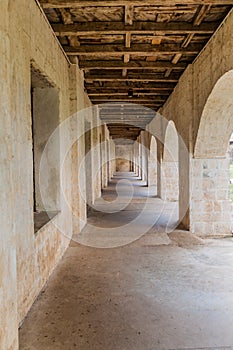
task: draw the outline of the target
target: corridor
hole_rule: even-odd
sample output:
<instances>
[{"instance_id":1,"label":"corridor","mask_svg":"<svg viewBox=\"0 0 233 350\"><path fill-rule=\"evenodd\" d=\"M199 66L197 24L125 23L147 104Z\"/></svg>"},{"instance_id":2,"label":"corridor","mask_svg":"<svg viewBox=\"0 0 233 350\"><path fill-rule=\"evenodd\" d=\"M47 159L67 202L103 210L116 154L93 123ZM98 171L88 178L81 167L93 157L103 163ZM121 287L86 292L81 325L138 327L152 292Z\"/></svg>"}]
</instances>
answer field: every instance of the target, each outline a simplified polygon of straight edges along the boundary
<instances>
[{"instance_id":1,"label":"corridor","mask_svg":"<svg viewBox=\"0 0 233 350\"><path fill-rule=\"evenodd\" d=\"M233 349L233 183L233 102L233 0L111 0L2 0L0 4L0 122L0 207L0 350L158 350Z\"/></svg>"},{"instance_id":2,"label":"corridor","mask_svg":"<svg viewBox=\"0 0 233 350\"><path fill-rule=\"evenodd\" d=\"M232 349L233 339L233 309L232 300L233 296L232 255L233 242L231 238L219 240L208 239L204 241L186 232L171 230L176 221L177 210L177 202L166 203L156 197L154 187L148 187L133 173L116 173L109 185L102 193L102 198L98 199L90 212L87 224L80 235L74 235L68 249L28 314L20 330L20 350L70 350L74 349L87 350L150 350L198 348L219 349ZM143 220L139 231L136 219L144 209ZM137 233L149 228L148 232L141 236Z\"/></svg>"}]
</instances>

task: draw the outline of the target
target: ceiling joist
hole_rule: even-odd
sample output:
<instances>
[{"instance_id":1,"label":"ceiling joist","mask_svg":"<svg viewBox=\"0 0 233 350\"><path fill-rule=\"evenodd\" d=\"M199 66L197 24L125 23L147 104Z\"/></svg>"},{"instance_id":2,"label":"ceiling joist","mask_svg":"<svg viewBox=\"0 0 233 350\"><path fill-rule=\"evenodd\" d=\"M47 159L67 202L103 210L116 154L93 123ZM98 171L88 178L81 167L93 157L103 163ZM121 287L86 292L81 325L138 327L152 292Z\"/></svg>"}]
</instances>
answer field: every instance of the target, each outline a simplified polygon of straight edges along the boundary
<instances>
[{"instance_id":1,"label":"ceiling joist","mask_svg":"<svg viewBox=\"0 0 233 350\"><path fill-rule=\"evenodd\" d=\"M133 61L125 63L121 61L111 60L90 60L86 61L80 61L79 65L81 69L90 69L113 70L126 68L131 70L160 69L172 69L183 70L187 67L187 63L183 62L184 63L174 64L168 61L160 61L152 62L154 61L149 62L143 61Z\"/></svg>"},{"instance_id":2,"label":"ceiling joist","mask_svg":"<svg viewBox=\"0 0 233 350\"><path fill-rule=\"evenodd\" d=\"M232 5L232 0L173 0L175 1L169 0L143 0L143 4L141 0L113 0L109 1L101 0L94 0L90 1L84 0L39 0L43 8L67 8L94 7L115 7L128 5L141 6L173 6L178 5L182 6L189 5Z\"/></svg>"},{"instance_id":3,"label":"ceiling joist","mask_svg":"<svg viewBox=\"0 0 233 350\"><path fill-rule=\"evenodd\" d=\"M77 23L64 25L65 24L53 24L52 26L54 31L57 36L65 36L72 35L81 36L104 35L117 35L121 34L125 35L128 33L136 35L137 34L141 34L145 35L148 34L163 35L167 34L174 35L194 33L205 34L212 34L216 30L217 24L215 23L204 23L198 26L194 26L192 23L182 22L172 22L168 23L152 22L135 22L131 25L126 25L121 22L85 22L81 23Z\"/></svg>"},{"instance_id":4,"label":"ceiling joist","mask_svg":"<svg viewBox=\"0 0 233 350\"><path fill-rule=\"evenodd\" d=\"M84 57L91 56L105 57L108 55L113 56L121 56L125 54L128 54L140 56L154 56L156 52L156 54L162 54L171 55L176 54L195 55L199 53L203 45L198 44L194 44L190 45L186 48L182 48L177 44L170 44L172 45L162 44L157 46L153 46L149 44L133 44L130 48L126 48L124 45L116 44L112 44L110 45L83 45L76 47L71 47L64 45L64 48L67 54L71 55L86 56Z\"/></svg>"}]
</instances>

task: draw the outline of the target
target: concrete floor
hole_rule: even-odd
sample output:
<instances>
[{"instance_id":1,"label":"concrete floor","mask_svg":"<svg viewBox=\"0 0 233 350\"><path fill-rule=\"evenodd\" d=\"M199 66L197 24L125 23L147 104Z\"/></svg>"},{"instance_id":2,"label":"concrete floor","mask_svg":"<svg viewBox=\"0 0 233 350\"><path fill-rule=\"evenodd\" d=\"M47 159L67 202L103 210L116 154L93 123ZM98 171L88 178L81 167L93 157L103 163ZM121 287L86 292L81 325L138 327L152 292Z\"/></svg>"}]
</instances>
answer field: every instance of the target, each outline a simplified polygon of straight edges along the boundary
<instances>
[{"instance_id":1,"label":"concrete floor","mask_svg":"<svg viewBox=\"0 0 233 350\"><path fill-rule=\"evenodd\" d=\"M169 215L176 211L177 203L166 205L162 216L160 208L164 204L150 192L135 178L131 178L135 191L131 201L120 214L93 211L89 219L91 231L85 228L88 238L84 243L88 245L94 243L94 248L82 245L73 240L67 252L32 308L20 330L20 350L67 350L71 349L90 350L137 350L188 349L206 348L217 349L233 349L233 239L228 239L203 241L192 236L186 232L177 231L167 234L162 228L172 227L172 220L176 220L175 215ZM121 231L120 221L125 226L136 217L142 208L142 203L146 201L146 193L149 197L150 205L147 209L149 214L145 213L151 227L150 215L151 211L160 212L155 225L144 235L130 244L124 245L127 241L122 241L122 237L117 241L107 240L107 233L116 228ZM103 194L105 200L111 201L116 197L114 192L117 181L116 177L111 185ZM114 209L127 202L127 184L122 184L124 189L118 203L112 201ZM104 206L110 207L112 202L104 203L100 200L96 204L96 209L104 210ZM133 233L134 223L128 231L131 240L136 239ZM99 228L105 229L105 233L98 240ZM109 248L101 249L95 247L102 244ZM170 220L170 224L166 226L166 218ZM142 227L146 226L146 218ZM110 248L110 242L115 248Z\"/></svg>"}]
</instances>

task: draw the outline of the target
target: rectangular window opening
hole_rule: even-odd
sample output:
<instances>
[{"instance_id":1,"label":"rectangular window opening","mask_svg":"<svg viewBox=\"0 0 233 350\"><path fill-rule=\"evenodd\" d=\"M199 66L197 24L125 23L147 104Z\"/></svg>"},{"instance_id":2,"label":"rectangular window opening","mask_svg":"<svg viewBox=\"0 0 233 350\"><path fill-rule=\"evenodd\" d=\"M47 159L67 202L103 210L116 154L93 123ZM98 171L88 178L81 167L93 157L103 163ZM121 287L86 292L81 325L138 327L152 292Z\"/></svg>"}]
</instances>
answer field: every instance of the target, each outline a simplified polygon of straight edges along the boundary
<instances>
[{"instance_id":1,"label":"rectangular window opening","mask_svg":"<svg viewBox=\"0 0 233 350\"><path fill-rule=\"evenodd\" d=\"M31 65L31 114L32 136L33 169L33 200L34 222L34 232L36 233L60 212L60 141L59 132L56 132L56 136L51 143L51 147L46 146L52 134L59 124L59 90L33 65ZM43 163L41 161L43 157Z\"/></svg>"}]
</instances>

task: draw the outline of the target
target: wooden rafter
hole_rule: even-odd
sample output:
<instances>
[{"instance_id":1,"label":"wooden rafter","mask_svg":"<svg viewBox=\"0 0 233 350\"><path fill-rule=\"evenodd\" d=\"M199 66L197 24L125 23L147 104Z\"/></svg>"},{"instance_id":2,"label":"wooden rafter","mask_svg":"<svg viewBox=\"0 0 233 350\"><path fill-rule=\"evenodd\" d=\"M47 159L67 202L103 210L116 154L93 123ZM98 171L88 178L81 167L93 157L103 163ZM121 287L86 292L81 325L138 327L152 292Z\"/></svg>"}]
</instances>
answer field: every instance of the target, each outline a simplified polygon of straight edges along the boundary
<instances>
[{"instance_id":1,"label":"wooden rafter","mask_svg":"<svg viewBox=\"0 0 233 350\"><path fill-rule=\"evenodd\" d=\"M136 97L130 98L131 103L138 102L138 101L143 102L151 102L155 103L159 102L160 103L165 101L167 97L166 95L165 97L159 96L153 96L153 98L150 96L146 97ZM119 102L127 100L128 102L128 96L118 96L113 98L110 96L96 96L91 98L92 101L107 101L111 100L111 102Z\"/></svg>"},{"instance_id":2,"label":"wooden rafter","mask_svg":"<svg viewBox=\"0 0 233 350\"><path fill-rule=\"evenodd\" d=\"M117 77L113 76L108 76L104 77L100 75L89 75L85 77L85 81L88 83L89 82L97 81L108 82L138 82L142 81L147 82L156 82L165 83L163 82L177 83L177 82L179 78L177 77L170 76L169 78L158 77L151 75L147 75L143 74L145 75L139 75L132 77L126 77L126 78L118 76Z\"/></svg>"},{"instance_id":3,"label":"wooden rafter","mask_svg":"<svg viewBox=\"0 0 233 350\"><path fill-rule=\"evenodd\" d=\"M106 2L105 0L94 0L90 1L84 0L39 0L43 8L68 8L89 7L91 6L96 7L100 7L123 6L132 4L135 6L142 6L142 0L114 0ZM187 5L232 5L232 0L173 0L175 1L169 0L143 0L143 6L164 6Z\"/></svg>"},{"instance_id":4,"label":"wooden rafter","mask_svg":"<svg viewBox=\"0 0 233 350\"><path fill-rule=\"evenodd\" d=\"M70 55L76 55L93 56L97 55L101 57L106 57L106 55L112 55L121 56L124 54L132 54L140 56L153 56L160 53L165 54L171 55L176 54L180 54L193 55L198 54L202 47L202 45L198 44L193 44L186 48L181 48L179 44L173 44L167 45L165 44L157 46L156 47L149 44L135 44L131 45L131 48L127 48L123 45L117 44L112 44L110 45L81 45L77 47L71 47L64 45L65 51Z\"/></svg>"},{"instance_id":5,"label":"wooden rafter","mask_svg":"<svg viewBox=\"0 0 233 350\"><path fill-rule=\"evenodd\" d=\"M102 92L89 92L88 94L91 98L96 96L100 97L117 96L128 96L128 92L127 91L121 92L113 92L115 93L108 92L104 92L100 91ZM139 96L143 97L148 96L159 96L164 95L162 96L167 96L171 93L169 92L164 91L162 92L146 92L140 93L135 92L136 95Z\"/></svg>"},{"instance_id":6,"label":"wooden rafter","mask_svg":"<svg viewBox=\"0 0 233 350\"><path fill-rule=\"evenodd\" d=\"M61 36L73 35L80 36L105 35L117 35L121 34L126 35L126 33L135 34L151 34L161 35L168 34L172 35L181 34L197 33L202 34L211 34L215 31L217 27L216 23L203 23L202 25L196 26L190 23L184 22L172 22L168 23L152 22L145 22L135 22L131 25L126 25L121 22L88 22L69 24L66 25L62 24L53 24L52 26L56 35Z\"/></svg>"},{"instance_id":7,"label":"wooden rafter","mask_svg":"<svg viewBox=\"0 0 233 350\"><path fill-rule=\"evenodd\" d=\"M165 81L163 83L153 82L149 83L139 82L140 83L130 85L128 82L104 82L100 87L98 83L99 82L94 82L94 84L85 82L85 88L89 90L102 90L117 89L117 91L122 90L127 90L131 87L134 87L134 90L138 91L142 90L161 91L170 91L174 88L175 84L176 83L169 83Z\"/></svg>"},{"instance_id":8,"label":"wooden rafter","mask_svg":"<svg viewBox=\"0 0 233 350\"><path fill-rule=\"evenodd\" d=\"M174 64L168 61L158 61L154 62L154 61L149 62L143 61L133 61L126 63L120 61L108 60L99 60L101 61L95 60L89 60L87 61L80 61L80 68L83 69L98 69L109 70L109 69L113 70L126 68L131 70L150 69L169 69L171 68L175 70L181 70L185 69L187 65L186 63L182 63Z\"/></svg>"}]
</instances>

